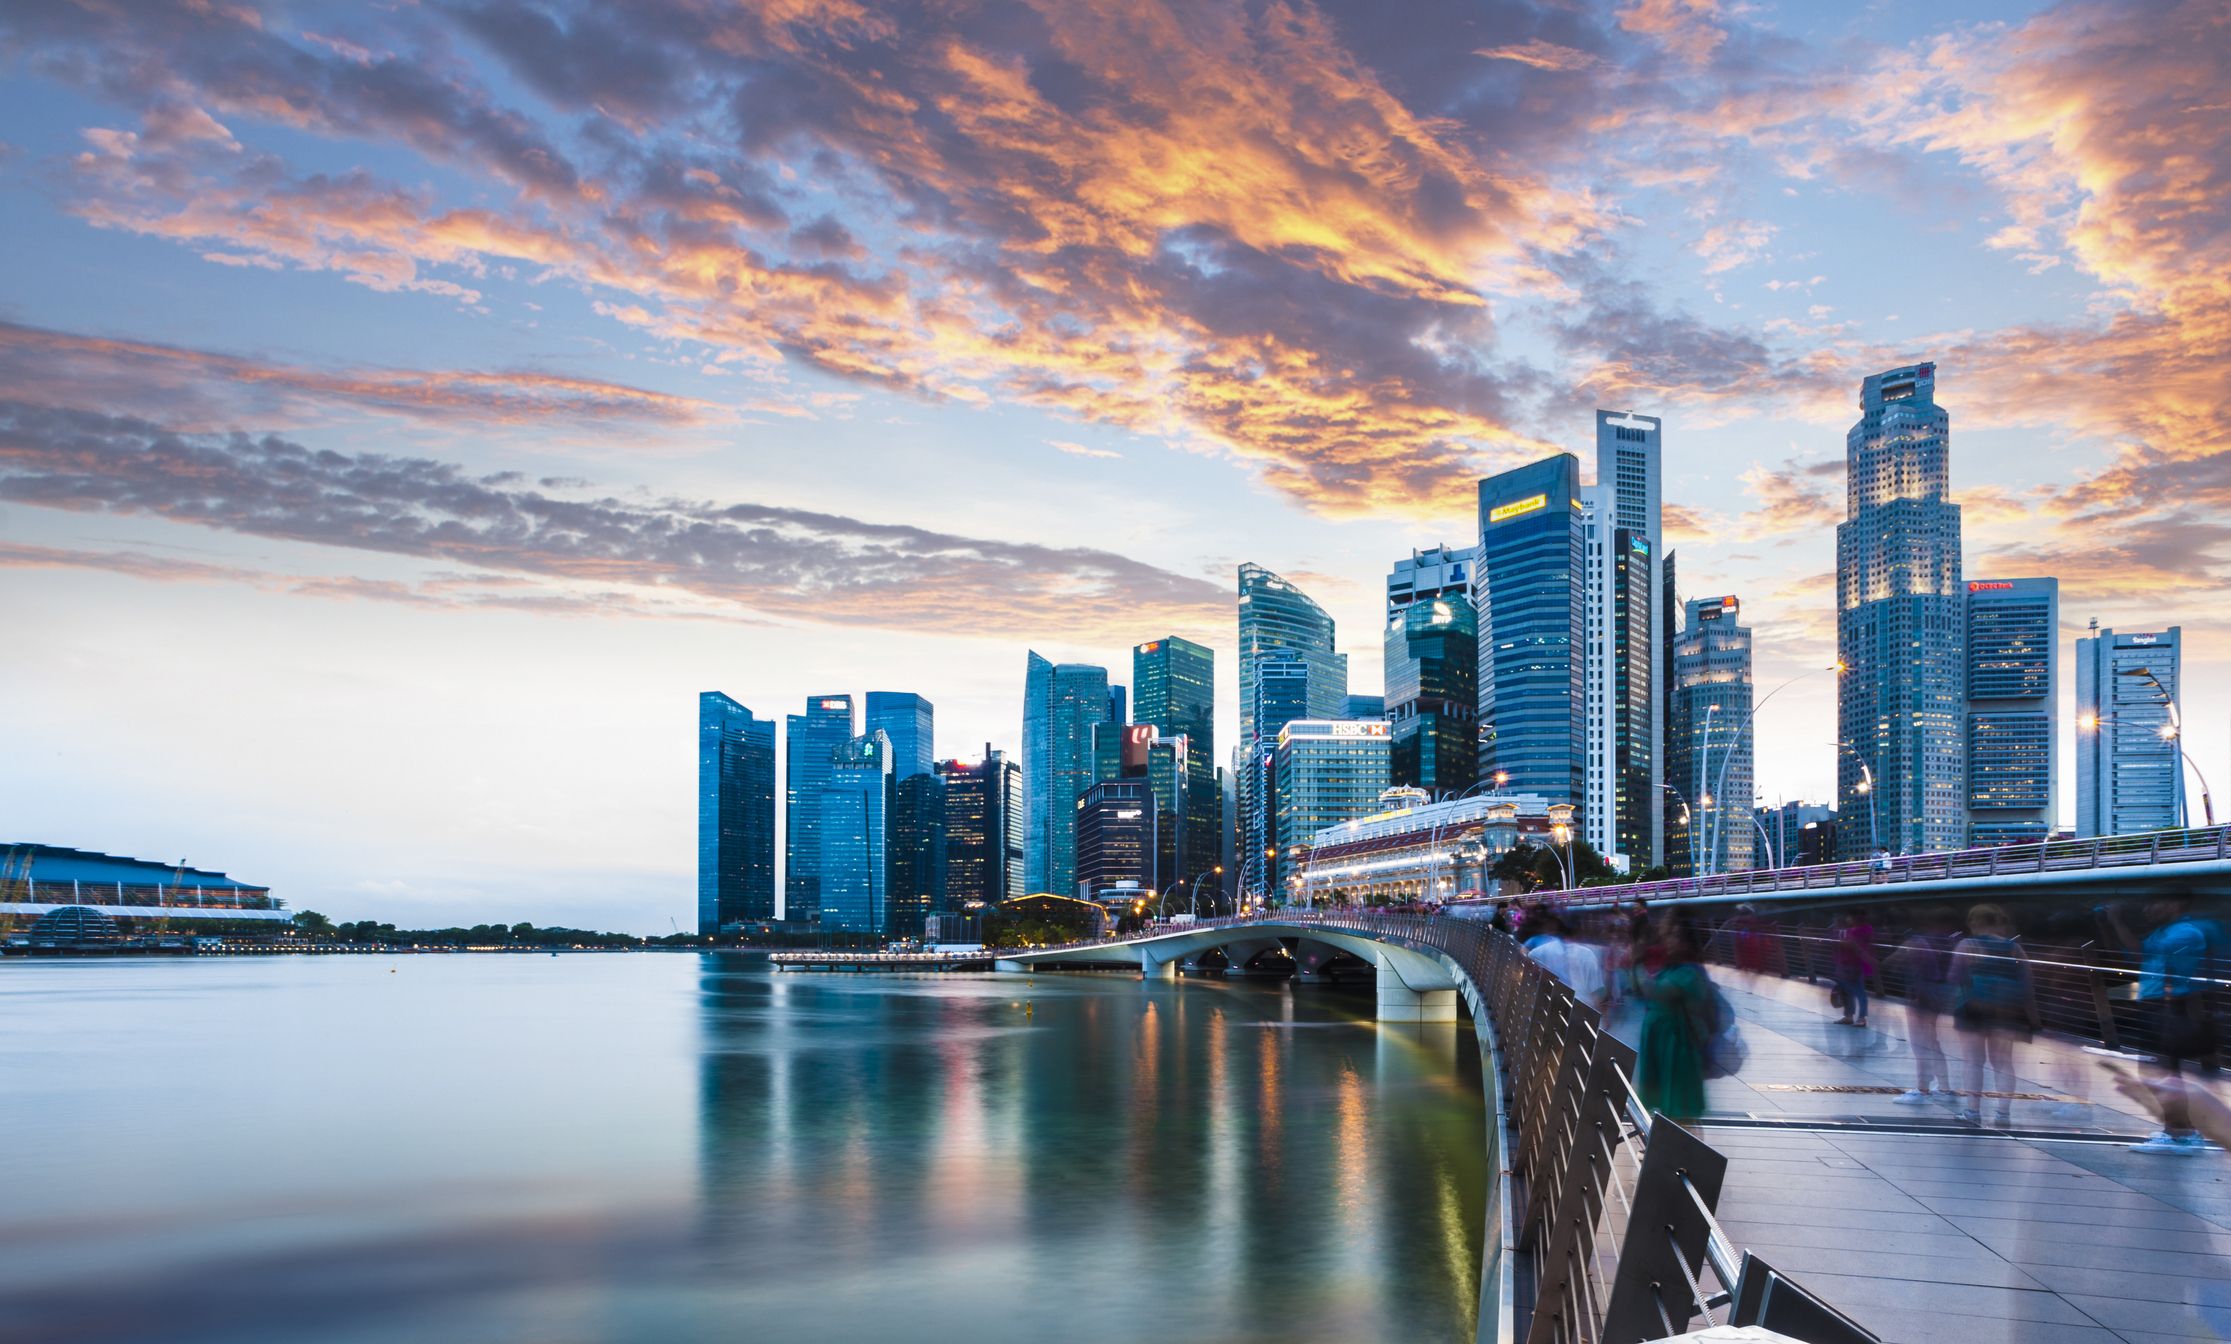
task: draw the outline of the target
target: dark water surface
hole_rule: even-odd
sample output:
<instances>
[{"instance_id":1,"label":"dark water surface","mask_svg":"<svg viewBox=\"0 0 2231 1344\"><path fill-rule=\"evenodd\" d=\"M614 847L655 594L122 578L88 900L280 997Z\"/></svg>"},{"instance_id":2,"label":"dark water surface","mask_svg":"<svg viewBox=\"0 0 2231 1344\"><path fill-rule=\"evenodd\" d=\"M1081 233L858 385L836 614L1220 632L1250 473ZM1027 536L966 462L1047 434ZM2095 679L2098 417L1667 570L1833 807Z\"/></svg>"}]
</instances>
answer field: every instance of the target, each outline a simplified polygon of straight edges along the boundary
<instances>
[{"instance_id":1,"label":"dark water surface","mask_svg":"<svg viewBox=\"0 0 2231 1344\"><path fill-rule=\"evenodd\" d=\"M1477 1308L1486 1176L1477 1055L1468 1027L1374 1025L1369 997L1320 987L1099 977L778 975L744 958L643 954L5 962L0 976L0 1339L97 1341L1226 1340L1470 1340Z\"/></svg>"}]
</instances>

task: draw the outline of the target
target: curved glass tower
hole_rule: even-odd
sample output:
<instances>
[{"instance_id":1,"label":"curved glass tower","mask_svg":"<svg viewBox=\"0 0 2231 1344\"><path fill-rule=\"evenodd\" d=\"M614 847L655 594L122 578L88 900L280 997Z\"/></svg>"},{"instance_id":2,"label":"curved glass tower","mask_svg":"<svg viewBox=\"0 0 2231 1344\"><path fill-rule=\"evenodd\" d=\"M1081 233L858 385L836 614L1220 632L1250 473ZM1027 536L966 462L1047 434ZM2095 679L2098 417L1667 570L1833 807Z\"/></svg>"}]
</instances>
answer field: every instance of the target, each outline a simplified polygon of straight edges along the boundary
<instances>
[{"instance_id":1,"label":"curved glass tower","mask_svg":"<svg viewBox=\"0 0 2231 1344\"><path fill-rule=\"evenodd\" d=\"M1238 567L1237 613L1239 688L1239 747L1246 766L1240 777L1241 833L1252 836L1265 834L1258 785L1263 758L1276 748L1276 736L1260 732L1256 710L1259 665L1275 657L1282 662L1298 659L1307 670L1307 719L1338 720L1346 715L1347 669L1345 657L1334 652L1334 620L1311 598L1283 577L1258 565L1246 563ZM1241 855L1249 894L1263 891L1261 864L1249 865Z\"/></svg>"}]
</instances>

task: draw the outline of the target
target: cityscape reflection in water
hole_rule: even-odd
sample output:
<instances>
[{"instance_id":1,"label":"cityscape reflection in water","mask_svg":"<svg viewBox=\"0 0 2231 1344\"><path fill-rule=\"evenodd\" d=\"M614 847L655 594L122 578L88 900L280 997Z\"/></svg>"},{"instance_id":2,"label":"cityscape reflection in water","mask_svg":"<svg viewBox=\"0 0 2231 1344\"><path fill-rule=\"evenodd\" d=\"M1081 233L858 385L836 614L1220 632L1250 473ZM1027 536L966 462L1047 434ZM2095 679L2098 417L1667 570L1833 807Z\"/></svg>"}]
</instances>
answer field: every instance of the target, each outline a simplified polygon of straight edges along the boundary
<instances>
[{"instance_id":1,"label":"cityscape reflection in water","mask_svg":"<svg viewBox=\"0 0 2231 1344\"><path fill-rule=\"evenodd\" d=\"M3 968L0 1118L14 1137L0 1161L0 1336L12 1340L675 1341L748 1337L793 1340L1470 1339L1476 1318L1487 1174L1477 1051L1466 1026L1373 1024L1366 996L1250 981L1148 982L1117 976L782 975L747 957L642 954L598 957L377 957L15 963Z\"/></svg>"}]
</instances>

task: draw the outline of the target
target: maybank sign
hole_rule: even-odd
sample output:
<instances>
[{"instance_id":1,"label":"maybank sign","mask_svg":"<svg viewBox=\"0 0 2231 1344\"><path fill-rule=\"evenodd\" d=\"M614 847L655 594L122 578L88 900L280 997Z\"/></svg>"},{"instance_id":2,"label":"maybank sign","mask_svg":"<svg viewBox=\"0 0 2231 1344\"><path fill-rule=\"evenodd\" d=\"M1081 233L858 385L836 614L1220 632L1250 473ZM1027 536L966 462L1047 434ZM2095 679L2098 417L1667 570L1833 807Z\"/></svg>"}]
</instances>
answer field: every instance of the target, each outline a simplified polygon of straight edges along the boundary
<instances>
[{"instance_id":1,"label":"maybank sign","mask_svg":"<svg viewBox=\"0 0 2231 1344\"><path fill-rule=\"evenodd\" d=\"M1497 523L1544 509L1547 505L1547 497L1545 493L1514 501L1494 507L1489 511L1489 523Z\"/></svg>"}]
</instances>

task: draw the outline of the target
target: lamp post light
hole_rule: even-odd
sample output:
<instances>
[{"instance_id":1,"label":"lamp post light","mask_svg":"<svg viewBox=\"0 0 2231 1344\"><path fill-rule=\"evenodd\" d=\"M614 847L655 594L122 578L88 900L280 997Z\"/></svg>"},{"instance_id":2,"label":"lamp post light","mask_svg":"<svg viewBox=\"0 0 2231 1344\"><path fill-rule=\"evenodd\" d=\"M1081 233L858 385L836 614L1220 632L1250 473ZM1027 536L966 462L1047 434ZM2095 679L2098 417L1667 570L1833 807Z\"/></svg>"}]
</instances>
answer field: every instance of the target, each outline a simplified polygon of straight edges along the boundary
<instances>
[{"instance_id":1,"label":"lamp post light","mask_svg":"<svg viewBox=\"0 0 2231 1344\"><path fill-rule=\"evenodd\" d=\"M1862 780L1854 791L1868 798L1870 837L1870 856L1882 848L1877 827L1877 818L1874 783L1870 766L1848 742L1838 741L1834 745L1851 756L1862 772Z\"/></svg>"},{"instance_id":2,"label":"lamp post light","mask_svg":"<svg viewBox=\"0 0 2231 1344\"><path fill-rule=\"evenodd\" d=\"M1551 804L1548 809L1554 852L1558 852L1560 872L1564 890L1570 891L1575 885L1572 864L1573 819L1576 809L1572 804ZM1559 853L1556 847L1563 847Z\"/></svg>"},{"instance_id":3,"label":"lamp post light","mask_svg":"<svg viewBox=\"0 0 2231 1344\"><path fill-rule=\"evenodd\" d=\"M1721 765L1712 790L1713 795L1724 795L1727 771L1733 756L1744 735L1752 730L1758 712L1779 693L1798 682L1813 676L1831 672L1840 674L1847 669L1840 658L1829 666L1804 672L1783 682L1754 703L1745 714L1742 723L1737 727L1734 740L1726 747ZM1707 853L1707 864L1716 873L1719 859L1721 815L1716 809L1708 823L1711 833L1711 843ZM1705 752L1708 758L1710 748L1709 712L1705 741Z\"/></svg>"}]
</instances>

